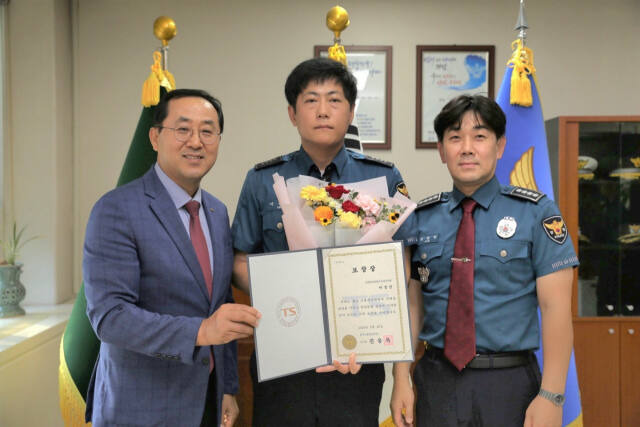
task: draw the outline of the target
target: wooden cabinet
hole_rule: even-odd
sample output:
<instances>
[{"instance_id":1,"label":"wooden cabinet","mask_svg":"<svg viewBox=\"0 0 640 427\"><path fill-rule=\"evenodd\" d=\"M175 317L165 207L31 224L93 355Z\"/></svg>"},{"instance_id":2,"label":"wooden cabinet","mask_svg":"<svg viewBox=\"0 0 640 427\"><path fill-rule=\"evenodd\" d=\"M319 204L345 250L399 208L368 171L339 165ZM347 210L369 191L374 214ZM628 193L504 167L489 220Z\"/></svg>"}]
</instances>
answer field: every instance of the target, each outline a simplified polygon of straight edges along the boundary
<instances>
[{"instance_id":1,"label":"wooden cabinet","mask_svg":"<svg viewBox=\"0 0 640 427\"><path fill-rule=\"evenodd\" d=\"M640 425L640 341L640 116L599 116L577 117L556 117L545 122L556 198L578 253L581 263L575 275L573 301L575 355L581 394L584 423L586 427Z\"/></svg>"},{"instance_id":2,"label":"wooden cabinet","mask_svg":"<svg viewBox=\"0 0 640 427\"><path fill-rule=\"evenodd\" d=\"M574 322L575 346L575 355L579 378L584 421L584 426L637 426L640 422L640 389L637 385L640 380L640 321L628 319L615 320L599 318L590 320L584 319Z\"/></svg>"},{"instance_id":3,"label":"wooden cabinet","mask_svg":"<svg viewBox=\"0 0 640 427\"><path fill-rule=\"evenodd\" d=\"M620 347L620 332L619 321L601 321L574 321L574 349L580 389L584 423L585 427L594 426L615 426L620 425Z\"/></svg>"},{"instance_id":4,"label":"wooden cabinet","mask_svg":"<svg viewBox=\"0 0 640 427\"><path fill-rule=\"evenodd\" d=\"M621 400L621 425L626 426L636 426L640 424L640 321L620 321L620 375L622 379L620 392Z\"/></svg>"}]
</instances>

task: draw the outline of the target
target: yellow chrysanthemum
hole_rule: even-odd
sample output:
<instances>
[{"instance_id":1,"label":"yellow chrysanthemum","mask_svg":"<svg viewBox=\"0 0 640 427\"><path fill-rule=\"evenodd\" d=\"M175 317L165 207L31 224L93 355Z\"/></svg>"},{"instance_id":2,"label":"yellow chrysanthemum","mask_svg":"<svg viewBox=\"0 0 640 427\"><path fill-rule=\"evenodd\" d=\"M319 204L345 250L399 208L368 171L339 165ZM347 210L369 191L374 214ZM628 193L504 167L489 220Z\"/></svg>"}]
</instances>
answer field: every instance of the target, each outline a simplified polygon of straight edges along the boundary
<instances>
[{"instance_id":1,"label":"yellow chrysanthemum","mask_svg":"<svg viewBox=\"0 0 640 427\"><path fill-rule=\"evenodd\" d=\"M346 227L356 228L360 228L362 222L360 217L356 213L350 212L343 212L339 216L340 220L340 224Z\"/></svg>"},{"instance_id":2,"label":"yellow chrysanthemum","mask_svg":"<svg viewBox=\"0 0 640 427\"><path fill-rule=\"evenodd\" d=\"M328 198L328 194L324 188L319 188L312 185L303 187L300 191L300 197L305 200L316 202L326 202Z\"/></svg>"},{"instance_id":3,"label":"yellow chrysanthemum","mask_svg":"<svg viewBox=\"0 0 640 427\"><path fill-rule=\"evenodd\" d=\"M399 213L395 212L391 212L388 217L389 222L394 223L396 223L399 218Z\"/></svg>"},{"instance_id":4,"label":"yellow chrysanthemum","mask_svg":"<svg viewBox=\"0 0 640 427\"><path fill-rule=\"evenodd\" d=\"M332 222L333 216L333 210L327 206L318 206L314 211L314 217L316 221L320 222L323 226L327 226Z\"/></svg>"}]
</instances>

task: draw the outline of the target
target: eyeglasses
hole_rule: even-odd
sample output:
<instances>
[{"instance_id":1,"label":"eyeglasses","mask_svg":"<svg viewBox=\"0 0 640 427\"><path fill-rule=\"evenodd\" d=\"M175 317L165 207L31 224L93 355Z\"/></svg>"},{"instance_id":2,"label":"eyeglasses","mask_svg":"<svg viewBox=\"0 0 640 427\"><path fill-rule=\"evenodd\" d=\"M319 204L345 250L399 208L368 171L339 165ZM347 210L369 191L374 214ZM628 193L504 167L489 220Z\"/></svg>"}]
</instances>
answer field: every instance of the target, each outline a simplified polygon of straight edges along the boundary
<instances>
[{"instance_id":1,"label":"eyeglasses","mask_svg":"<svg viewBox=\"0 0 640 427\"><path fill-rule=\"evenodd\" d=\"M174 134L177 141L183 143L187 142L192 136L194 132L194 129L186 127L180 127L176 128L161 126L156 126L156 128L161 129L168 129L174 131ZM221 133L217 132L217 133L210 129L200 129L198 133L200 141L204 144L213 144L220 139Z\"/></svg>"}]
</instances>

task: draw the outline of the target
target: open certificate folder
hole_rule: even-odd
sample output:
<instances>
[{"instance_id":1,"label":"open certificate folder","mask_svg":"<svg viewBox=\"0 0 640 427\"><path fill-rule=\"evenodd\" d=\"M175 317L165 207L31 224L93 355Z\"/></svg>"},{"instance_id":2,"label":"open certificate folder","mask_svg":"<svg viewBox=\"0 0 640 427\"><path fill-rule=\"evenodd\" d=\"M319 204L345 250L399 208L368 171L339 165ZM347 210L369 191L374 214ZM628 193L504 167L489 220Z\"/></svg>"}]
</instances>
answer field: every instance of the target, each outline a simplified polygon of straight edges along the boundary
<instances>
[{"instance_id":1,"label":"open certificate folder","mask_svg":"<svg viewBox=\"0 0 640 427\"><path fill-rule=\"evenodd\" d=\"M374 363L413 360L402 242L384 243L250 255L248 261L252 305L263 313L255 333L255 339L258 379L263 381L331 364L334 359L347 364L350 353L355 353L358 363Z\"/></svg>"}]
</instances>

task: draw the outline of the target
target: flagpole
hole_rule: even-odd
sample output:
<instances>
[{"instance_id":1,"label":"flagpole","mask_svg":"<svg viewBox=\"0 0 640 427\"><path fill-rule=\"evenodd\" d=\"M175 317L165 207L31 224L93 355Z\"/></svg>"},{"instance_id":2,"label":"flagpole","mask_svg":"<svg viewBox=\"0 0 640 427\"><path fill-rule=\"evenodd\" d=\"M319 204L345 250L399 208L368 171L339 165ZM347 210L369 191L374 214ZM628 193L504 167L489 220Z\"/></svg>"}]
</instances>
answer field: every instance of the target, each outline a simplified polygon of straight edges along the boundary
<instances>
[{"instance_id":1,"label":"flagpole","mask_svg":"<svg viewBox=\"0 0 640 427\"><path fill-rule=\"evenodd\" d=\"M517 22L514 28L515 31L519 31L518 37L521 42L523 47L525 46L526 34L526 30L530 27L528 27L525 15L524 6L524 0L520 0L520 7Z\"/></svg>"},{"instance_id":2,"label":"flagpole","mask_svg":"<svg viewBox=\"0 0 640 427\"><path fill-rule=\"evenodd\" d=\"M511 45L513 52L507 66L503 81L497 97L497 102L503 110L507 119L505 134L508 142L503 154L496 168L496 176L503 185L509 184L535 190L545 194L549 199L554 200L553 183L543 116L535 73L532 50L525 46L525 41L529 27L525 17L524 0L520 0L520 9L514 30L519 32L517 38ZM566 400L563 409L563 426L582 427L582 414L575 358L572 352L567 373L565 389ZM542 371L544 371L544 363L542 351L542 340L539 341L539 348L535 353ZM539 321L540 323L540 311L538 310Z\"/></svg>"},{"instance_id":3,"label":"flagpole","mask_svg":"<svg viewBox=\"0 0 640 427\"><path fill-rule=\"evenodd\" d=\"M154 35L162 42L162 46L158 50L162 55L162 70L168 70L168 52L169 48L168 44L170 39L174 38L177 33L175 21L169 17L165 16L159 16L154 22Z\"/></svg>"}]
</instances>

